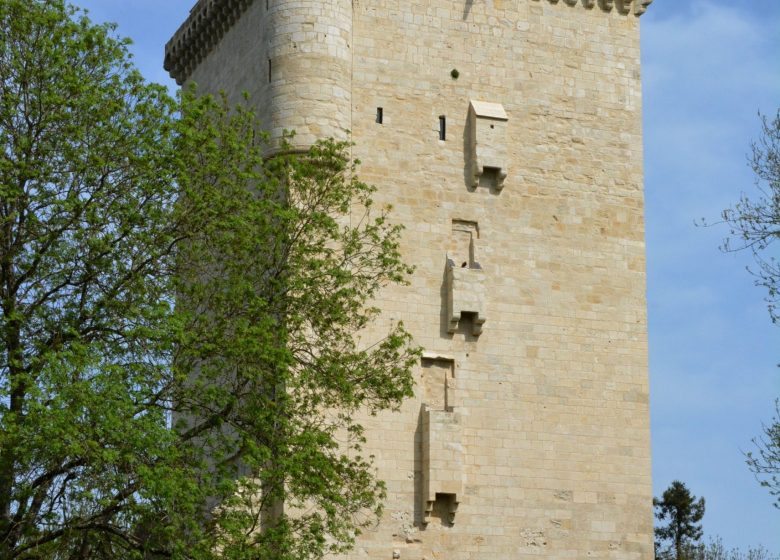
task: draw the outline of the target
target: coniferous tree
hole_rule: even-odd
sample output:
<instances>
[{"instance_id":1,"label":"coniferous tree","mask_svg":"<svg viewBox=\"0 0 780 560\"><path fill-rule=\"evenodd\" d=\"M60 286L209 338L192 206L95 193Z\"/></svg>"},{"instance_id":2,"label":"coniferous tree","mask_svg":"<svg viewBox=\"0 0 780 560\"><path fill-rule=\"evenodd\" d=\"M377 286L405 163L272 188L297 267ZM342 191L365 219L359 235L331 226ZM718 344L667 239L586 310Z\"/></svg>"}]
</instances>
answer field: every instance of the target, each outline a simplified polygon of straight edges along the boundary
<instances>
[{"instance_id":1,"label":"coniferous tree","mask_svg":"<svg viewBox=\"0 0 780 560\"><path fill-rule=\"evenodd\" d=\"M663 524L655 528L657 558L674 558L674 560L689 560L687 552L693 544L701 539L703 533L701 523L705 510L705 502L704 498L697 499L681 481L673 481L660 499L654 498L653 502L656 518Z\"/></svg>"}]
</instances>

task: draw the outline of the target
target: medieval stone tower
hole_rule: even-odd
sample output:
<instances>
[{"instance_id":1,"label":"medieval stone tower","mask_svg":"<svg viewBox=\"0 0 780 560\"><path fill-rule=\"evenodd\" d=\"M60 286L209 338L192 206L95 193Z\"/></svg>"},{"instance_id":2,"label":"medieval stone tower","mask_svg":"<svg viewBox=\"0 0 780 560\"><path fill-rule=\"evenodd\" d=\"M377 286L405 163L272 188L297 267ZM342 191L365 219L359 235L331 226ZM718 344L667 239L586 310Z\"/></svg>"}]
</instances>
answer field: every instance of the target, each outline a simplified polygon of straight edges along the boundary
<instances>
[{"instance_id":1,"label":"medieval stone tower","mask_svg":"<svg viewBox=\"0 0 780 560\"><path fill-rule=\"evenodd\" d=\"M479 560L604 558L650 560L653 556L647 362L639 18L652 0L200 0L166 48L166 67L179 83L194 81L205 91L249 92L267 129L278 137L284 129L296 130L295 142L303 148L321 136L343 138L351 131L362 179L378 186L377 202L393 203L395 219L404 222L403 254L417 267L411 286L393 288L383 293L381 333L389 321L401 319L426 351L417 371L416 395L398 412L366 419L370 447L389 492L382 524L362 536L349 559Z\"/></svg>"}]
</instances>

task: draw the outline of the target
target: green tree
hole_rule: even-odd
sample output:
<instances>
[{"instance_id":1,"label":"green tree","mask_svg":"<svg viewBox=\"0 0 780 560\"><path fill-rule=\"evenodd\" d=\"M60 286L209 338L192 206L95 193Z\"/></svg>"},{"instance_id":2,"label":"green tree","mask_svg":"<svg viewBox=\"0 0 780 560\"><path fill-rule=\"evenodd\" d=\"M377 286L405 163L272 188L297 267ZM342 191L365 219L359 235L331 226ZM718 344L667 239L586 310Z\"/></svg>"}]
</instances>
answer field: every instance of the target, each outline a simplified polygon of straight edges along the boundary
<instances>
[{"instance_id":1,"label":"green tree","mask_svg":"<svg viewBox=\"0 0 780 560\"><path fill-rule=\"evenodd\" d=\"M656 542L656 557L661 558L673 558L677 560L689 560L690 555L687 553L692 545L702 537L702 528L700 523L704 515L705 509L705 500L692 495L685 485L679 481L673 481L660 499L654 497L655 516L662 525L655 528Z\"/></svg>"},{"instance_id":2,"label":"green tree","mask_svg":"<svg viewBox=\"0 0 780 560\"><path fill-rule=\"evenodd\" d=\"M725 210L722 215L723 221L729 225L731 237L725 241L723 248L727 251L738 250L750 250L757 265L752 271L757 285L764 287L767 291L767 299L770 316L774 324L780 323L778 308L780 300L780 262L772 251L777 249L775 243L780 241L780 110L772 120L761 115L762 133L758 141L753 144L750 162L755 175L758 195L752 199L744 193L736 205ZM768 488L775 499L775 506L780 508L780 412L776 406L777 414L770 425L764 427L764 434L753 440L757 451L747 454L747 463L762 485Z\"/></svg>"},{"instance_id":3,"label":"green tree","mask_svg":"<svg viewBox=\"0 0 780 560\"><path fill-rule=\"evenodd\" d=\"M410 272L398 252L399 228L388 223L387 210L372 208L373 188L357 180L345 143L321 142L301 156L262 157L267 147L251 111L188 92L176 104L161 86L147 85L130 63L125 41L114 39L111 26L96 25L60 0L0 0L0 138L4 146L0 162L0 557L37 559L210 558L292 560L315 558L348 548L359 530L378 515L384 491L362 449L363 435L354 413L397 407L412 391L411 368L418 356L401 324L376 341L361 337L377 313L369 304L384 284L403 281Z\"/></svg>"},{"instance_id":4,"label":"green tree","mask_svg":"<svg viewBox=\"0 0 780 560\"><path fill-rule=\"evenodd\" d=\"M355 179L355 164L349 162L347 143L318 142L304 156L286 155L263 159L264 142L257 140L252 112L188 96L178 162L184 195L179 207L192 234L183 246L177 275L185 340L175 361L182 373L198 372L183 385L175 401L194 403L196 414L188 416L185 433L197 434L216 425L204 446L213 466L226 472L218 478L235 481L222 492L216 534L222 559L305 559L348 550L360 528L376 521L385 487L374 478L370 459L362 455L363 430L355 420L358 410L373 413L396 406L412 393L411 369L420 356L400 324L379 340L363 340L362 335L379 312L368 304L387 282L401 282L412 270L402 262L398 246L400 227L388 224L386 210L373 210L371 196L375 189Z\"/></svg>"}]
</instances>

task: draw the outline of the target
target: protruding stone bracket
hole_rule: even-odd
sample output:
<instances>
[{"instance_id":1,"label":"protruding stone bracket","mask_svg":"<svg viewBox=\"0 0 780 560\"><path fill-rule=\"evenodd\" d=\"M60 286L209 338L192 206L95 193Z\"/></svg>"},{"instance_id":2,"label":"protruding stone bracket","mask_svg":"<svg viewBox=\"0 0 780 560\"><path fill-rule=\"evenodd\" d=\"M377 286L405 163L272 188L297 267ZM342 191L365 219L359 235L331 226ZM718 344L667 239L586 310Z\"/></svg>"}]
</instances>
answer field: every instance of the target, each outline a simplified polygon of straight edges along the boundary
<instances>
[{"instance_id":1,"label":"protruding stone bracket","mask_svg":"<svg viewBox=\"0 0 780 560\"><path fill-rule=\"evenodd\" d=\"M446 267L447 312L448 324L448 333L454 333L457 329L459 323L465 316L471 318L471 334L477 336L481 334L483 325L486 321L486 301L485 274L478 262L474 262L471 267L459 267L448 257Z\"/></svg>"},{"instance_id":2,"label":"protruding stone bracket","mask_svg":"<svg viewBox=\"0 0 780 560\"><path fill-rule=\"evenodd\" d=\"M639 16L645 12L653 0L563 0L563 4L573 7L579 4L587 9L591 9L598 5L604 12L609 12L615 9L620 13L624 15L628 15L633 11L634 15ZM546 0L552 4L557 4L559 0ZM534 0L538 2L542 0Z\"/></svg>"},{"instance_id":3,"label":"protruding stone bracket","mask_svg":"<svg viewBox=\"0 0 780 560\"><path fill-rule=\"evenodd\" d=\"M434 410L423 404L422 417L422 498L423 524L427 524L437 517L441 519L442 525L453 526L463 490L464 470L464 453L461 417L457 412L444 410Z\"/></svg>"},{"instance_id":4,"label":"protruding stone bracket","mask_svg":"<svg viewBox=\"0 0 780 560\"><path fill-rule=\"evenodd\" d=\"M471 100L468 119L468 148L467 153L470 183L470 188L476 188L479 184L482 177L490 177L493 183L491 187L499 191L504 188L504 181L507 175L507 125L508 117L502 105L498 103Z\"/></svg>"}]
</instances>

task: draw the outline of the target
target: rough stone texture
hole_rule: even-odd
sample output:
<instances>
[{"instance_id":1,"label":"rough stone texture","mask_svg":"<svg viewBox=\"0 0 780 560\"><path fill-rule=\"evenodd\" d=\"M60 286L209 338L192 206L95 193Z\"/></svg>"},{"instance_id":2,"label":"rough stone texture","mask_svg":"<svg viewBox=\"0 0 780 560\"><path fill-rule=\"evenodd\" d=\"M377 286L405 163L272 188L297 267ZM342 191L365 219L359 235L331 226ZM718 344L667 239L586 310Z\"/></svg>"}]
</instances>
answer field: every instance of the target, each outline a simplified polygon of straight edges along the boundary
<instances>
[{"instance_id":1,"label":"rough stone texture","mask_svg":"<svg viewBox=\"0 0 780 560\"><path fill-rule=\"evenodd\" d=\"M431 356L446 356L454 369L439 392L431 369L420 364L417 395L397 412L364 419L380 477L387 482L388 500L383 523L362 535L348 559L483 560L606 558L648 560L653 558L647 363L639 22L648 0L325 0L255 0L218 33L218 42L193 41L199 50L188 55L186 45L168 57L169 65L190 69L176 77L196 81L207 91L226 89L235 100L244 89L250 93L266 126L278 137L284 129L295 129L300 147L325 134L343 137L351 129L364 180L379 185L378 202L393 203L395 219L406 225L402 251L416 269L411 286L386 289L378 303L384 311L376 330L364 334L367 345L400 318ZM457 414L462 476L455 523L426 522L425 482L440 476L423 458L425 404L438 415ZM457 224L477 224L487 320L479 337L464 320L450 333L446 269L448 253L460 251L471 267L475 255ZM468 119L470 100L501 104L506 112L506 177L501 190L482 178L475 188L470 178ZM446 116L447 140L439 140L439 116ZM383 124L374 122L378 106L383 108ZM444 514L433 503L430 520Z\"/></svg>"}]
</instances>

